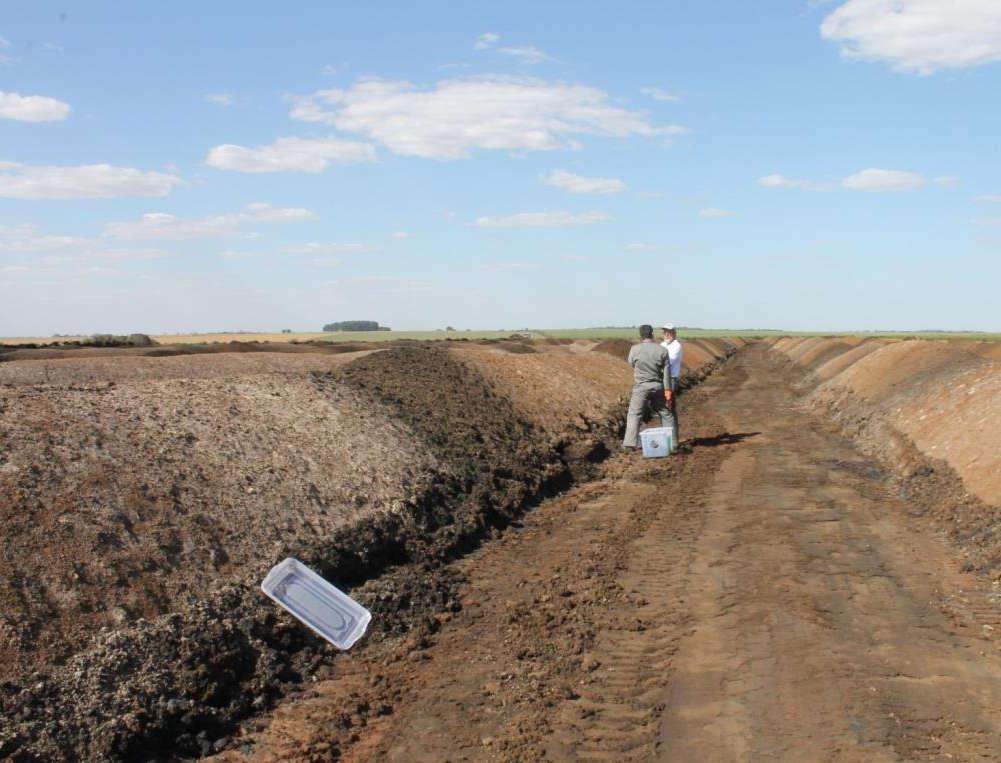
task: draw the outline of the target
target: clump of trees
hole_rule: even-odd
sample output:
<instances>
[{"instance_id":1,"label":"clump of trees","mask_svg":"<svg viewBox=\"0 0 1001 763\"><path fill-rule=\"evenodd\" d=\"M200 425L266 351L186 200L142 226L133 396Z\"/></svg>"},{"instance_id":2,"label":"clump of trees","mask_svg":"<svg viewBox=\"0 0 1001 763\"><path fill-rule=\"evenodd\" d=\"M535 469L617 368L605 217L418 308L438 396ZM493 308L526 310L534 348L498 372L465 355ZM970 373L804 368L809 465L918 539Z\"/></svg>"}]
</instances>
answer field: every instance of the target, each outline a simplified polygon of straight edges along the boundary
<instances>
[{"instance_id":1,"label":"clump of trees","mask_svg":"<svg viewBox=\"0 0 1001 763\"><path fill-rule=\"evenodd\" d=\"M157 344L151 337L145 334L116 335L106 334L96 334L83 339L78 342L64 343L65 344L75 344L86 347L148 347Z\"/></svg>"},{"instance_id":2,"label":"clump of trees","mask_svg":"<svg viewBox=\"0 0 1001 763\"><path fill-rule=\"evenodd\" d=\"M379 325L378 321L356 320L346 321L335 322L324 325L322 331L327 332L350 331L390 331L389 327Z\"/></svg>"}]
</instances>

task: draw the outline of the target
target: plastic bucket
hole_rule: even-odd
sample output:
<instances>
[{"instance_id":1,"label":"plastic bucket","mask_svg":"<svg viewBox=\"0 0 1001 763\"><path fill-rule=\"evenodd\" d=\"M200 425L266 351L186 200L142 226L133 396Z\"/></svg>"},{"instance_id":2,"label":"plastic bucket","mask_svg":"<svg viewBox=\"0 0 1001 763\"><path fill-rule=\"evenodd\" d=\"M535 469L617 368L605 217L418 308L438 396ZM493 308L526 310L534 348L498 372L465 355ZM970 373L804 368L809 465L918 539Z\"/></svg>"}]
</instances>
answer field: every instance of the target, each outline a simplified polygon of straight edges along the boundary
<instances>
[{"instance_id":1,"label":"plastic bucket","mask_svg":"<svg viewBox=\"0 0 1001 763\"><path fill-rule=\"evenodd\" d=\"M674 443L673 430L666 427L652 427L644 430L640 432L640 437L642 448L643 456L647 458L659 458L667 456L674 449Z\"/></svg>"}]
</instances>

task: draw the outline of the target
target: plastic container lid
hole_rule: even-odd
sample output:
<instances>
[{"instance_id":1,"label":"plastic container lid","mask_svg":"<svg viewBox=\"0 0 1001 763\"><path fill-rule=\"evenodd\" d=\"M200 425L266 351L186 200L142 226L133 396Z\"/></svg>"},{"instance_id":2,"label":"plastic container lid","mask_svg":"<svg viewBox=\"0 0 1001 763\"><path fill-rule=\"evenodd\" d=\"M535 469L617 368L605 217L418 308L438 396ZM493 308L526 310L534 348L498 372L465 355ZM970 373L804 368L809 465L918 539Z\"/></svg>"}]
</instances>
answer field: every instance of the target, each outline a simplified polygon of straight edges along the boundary
<instances>
[{"instance_id":1,"label":"plastic container lid","mask_svg":"<svg viewBox=\"0 0 1001 763\"><path fill-rule=\"evenodd\" d=\"M290 557L279 563L270 570L261 584L261 588L264 593L321 637L343 650L347 650L364 634L371 619L370 612L298 560Z\"/></svg>"}]
</instances>

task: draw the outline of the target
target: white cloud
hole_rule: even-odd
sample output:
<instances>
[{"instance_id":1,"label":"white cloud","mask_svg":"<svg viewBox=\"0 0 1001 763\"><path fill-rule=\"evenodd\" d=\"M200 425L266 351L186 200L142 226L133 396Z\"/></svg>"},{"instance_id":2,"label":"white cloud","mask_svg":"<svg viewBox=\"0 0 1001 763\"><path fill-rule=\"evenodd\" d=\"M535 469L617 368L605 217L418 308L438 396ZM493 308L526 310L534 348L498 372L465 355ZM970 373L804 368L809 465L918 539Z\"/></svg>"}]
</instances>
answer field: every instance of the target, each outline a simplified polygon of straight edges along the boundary
<instances>
[{"instance_id":1,"label":"white cloud","mask_svg":"<svg viewBox=\"0 0 1001 763\"><path fill-rule=\"evenodd\" d=\"M233 97L229 94L208 94L204 96L204 101L225 107L232 105L233 101Z\"/></svg>"},{"instance_id":2,"label":"white cloud","mask_svg":"<svg viewBox=\"0 0 1001 763\"><path fill-rule=\"evenodd\" d=\"M624 191L627 187L622 181L610 178L586 177L577 175L561 170L557 170L541 178L544 184L563 189L573 193L596 194L612 194Z\"/></svg>"},{"instance_id":3,"label":"white cloud","mask_svg":"<svg viewBox=\"0 0 1001 763\"><path fill-rule=\"evenodd\" d=\"M576 214L561 211L559 212L539 212L521 213L500 217L479 217L474 224L478 227L505 228L522 227L557 227L588 224L612 219L606 212L592 212Z\"/></svg>"},{"instance_id":4,"label":"white cloud","mask_svg":"<svg viewBox=\"0 0 1001 763\"><path fill-rule=\"evenodd\" d=\"M782 188L818 191L825 190L825 186L821 184L806 180L799 180L787 178L780 174L772 174L759 178L758 184L764 187L771 188Z\"/></svg>"},{"instance_id":5,"label":"white cloud","mask_svg":"<svg viewBox=\"0 0 1001 763\"><path fill-rule=\"evenodd\" d=\"M988 226L997 226L1001 225L1001 218L980 218L972 220L973 223L977 225Z\"/></svg>"},{"instance_id":6,"label":"white cloud","mask_svg":"<svg viewBox=\"0 0 1001 763\"><path fill-rule=\"evenodd\" d=\"M317 173L322 172L332 163L346 164L375 161L375 147L367 143L334 139L307 139L292 137L278 138L273 144L253 148L230 144L219 145L211 149L205 162L212 167L249 173L294 172Z\"/></svg>"},{"instance_id":7,"label":"white cloud","mask_svg":"<svg viewBox=\"0 0 1001 763\"><path fill-rule=\"evenodd\" d=\"M983 195L985 196L980 196L975 199L977 202L986 203L1001 203L1001 195Z\"/></svg>"},{"instance_id":8,"label":"white cloud","mask_svg":"<svg viewBox=\"0 0 1001 763\"><path fill-rule=\"evenodd\" d=\"M503 47L497 48L497 52L512 57L525 64L535 64L550 60L550 57L544 52L533 46L518 46L516 47Z\"/></svg>"},{"instance_id":9,"label":"white cloud","mask_svg":"<svg viewBox=\"0 0 1001 763\"><path fill-rule=\"evenodd\" d=\"M925 185L925 178L919 173L885 169L869 168L842 179L842 186L849 189L870 192L898 192L914 190L920 188Z\"/></svg>"},{"instance_id":10,"label":"white cloud","mask_svg":"<svg viewBox=\"0 0 1001 763\"><path fill-rule=\"evenodd\" d=\"M405 231L397 231L392 234L392 238L399 239L406 239L410 237L409 233Z\"/></svg>"},{"instance_id":11,"label":"white cloud","mask_svg":"<svg viewBox=\"0 0 1001 763\"><path fill-rule=\"evenodd\" d=\"M89 265L96 266L100 263L155 260L168 256L166 251L153 248L123 248L109 247L106 239L44 233L34 226L25 224L14 226L0 226L0 253L26 255L34 266L61 267L69 265Z\"/></svg>"},{"instance_id":12,"label":"white cloud","mask_svg":"<svg viewBox=\"0 0 1001 763\"><path fill-rule=\"evenodd\" d=\"M500 40L500 36L496 34L487 32L478 37L474 45L474 49L479 50L485 50L491 48Z\"/></svg>"},{"instance_id":13,"label":"white cloud","mask_svg":"<svg viewBox=\"0 0 1001 763\"><path fill-rule=\"evenodd\" d=\"M662 248L656 244L637 242L631 243L624 246L624 250L628 252L636 253L653 252L658 251Z\"/></svg>"},{"instance_id":14,"label":"white cloud","mask_svg":"<svg viewBox=\"0 0 1001 763\"><path fill-rule=\"evenodd\" d=\"M158 172L145 172L137 169L111 166L106 164L71 166L37 166L20 164L12 162L0 162L0 197L26 199L108 198L128 196L165 196L176 186L183 185L183 181L177 176Z\"/></svg>"},{"instance_id":15,"label":"white cloud","mask_svg":"<svg viewBox=\"0 0 1001 763\"><path fill-rule=\"evenodd\" d=\"M346 70L350 65L346 62L342 62L336 65L332 64L327 64L321 69L321 73L326 76L334 76Z\"/></svg>"},{"instance_id":16,"label":"white cloud","mask_svg":"<svg viewBox=\"0 0 1001 763\"><path fill-rule=\"evenodd\" d=\"M950 190L958 188L960 184L960 178L955 176L940 176L933 179L934 184L942 188Z\"/></svg>"},{"instance_id":17,"label":"white cloud","mask_svg":"<svg viewBox=\"0 0 1001 763\"><path fill-rule=\"evenodd\" d=\"M44 234L38 232L33 225L19 225L17 226L0 226L0 252L20 252L27 253L44 252L63 249L88 243L88 239L80 237Z\"/></svg>"},{"instance_id":18,"label":"white cloud","mask_svg":"<svg viewBox=\"0 0 1001 763\"><path fill-rule=\"evenodd\" d=\"M715 219L733 216L736 214L735 212L719 208L709 207L711 208L704 208L699 211L699 216L708 219Z\"/></svg>"},{"instance_id":19,"label":"white cloud","mask_svg":"<svg viewBox=\"0 0 1001 763\"><path fill-rule=\"evenodd\" d=\"M641 93L655 100L663 102L679 102L681 99L677 96L659 87L645 87L640 89Z\"/></svg>"},{"instance_id":20,"label":"white cloud","mask_svg":"<svg viewBox=\"0 0 1001 763\"><path fill-rule=\"evenodd\" d=\"M528 151L580 148L577 136L654 137L684 133L686 129L679 126L656 126L644 114L611 105L605 92L592 87L541 80L490 75L486 76L443 80L424 90L408 82L371 79L359 81L347 89L324 90L295 98L291 116L298 120L332 125L343 131L363 134L398 154L439 159L467 158L473 149Z\"/></svg>"},{"instance_id":21,"label":"white cloud","mask_svg":"<svg viewBox=\"0 0 1001 763\"><path fill-rule=\"evenodd\" d=\"M364 253L377 251L375 248L369 245L358 243L327 243L311 242L304 245L295 247L289 247L282 250L285 254L341 254Z\"/></svg>"},{"instance_id":22,"label":"white cloud","mask_svg":"<svg viewBox=\"0 0 1001 763\"><path fill-rule=\"evenodd\" d=\"M972 67L1001 60L1001 4L996 0L848 0L825 19L819 28L823 38L841 43L841 55L850 59L887 62L897 70L927 75L941 69Z\"/></svg>"},{"instance_id":23,"label":"white cloud","mask_svg":"<svg viewBox=\"0 0 1001 763\"><path fill-rule=\"evenodd\" d=\"M132 240L172 239L191 239L236 234L242 225L260 222L288 222L312 219L316 216L310 210L298 208L279 209L263 203L249 204L240 212L217 215L194 219L185 219L166 213L147 213L135 221L109 223L105 227L103 235L108 237Z\"/></svg>"},{"instance_id":24,"label":"white cloud","mask_svg":"<svg viewBox=\"0 0 1001 763\"><path fill-rule=\"evenodd\" d=\"M71 109L68 104L50 97L35 95L23 96L17 93L0 91L0 119L7 119L28 122L41 122L62 121L67 117Z\"/></svg>"},{"instance_id":25,"label":"white cloud","mask_svg":"<svg viewBox=\"0 0 1001 763\"><path fill-rule=\"evenodd\" d=\"M117 248L107 249L103 248L105 242L95 241L82 251L68 254L48 255L38 258L36 262L43 265L63 267L69 265L86 265L97 262L111 262L116 263L149 261L168 257L169 253L163 250L146 248L140 249L121 249Z\"/></svg>"},{"instance_id":26,"label":"white cloud","mask_svg":"<svg viewBox=\"0 0 1001 763\"><path fill-rule=\"evenodd\" d=\"M525 272L537 270L541 267L536 264L532 264L512 262L506 262L504 263L494 263L483 265L482 269L487 272L494 273L502 273Z\"/></svg>"},{"instance_id":27,"label":"white cloud","mask_svg":"<svg viewBox=\"0 0 1001 763\"><path fill-rule=\"evenodd\" d=\"M334 258L326 257L328 258L314 258L310 260L310 264L317 267L337 267L342 264L341 260Z\"/></svg>"}]
</instances>

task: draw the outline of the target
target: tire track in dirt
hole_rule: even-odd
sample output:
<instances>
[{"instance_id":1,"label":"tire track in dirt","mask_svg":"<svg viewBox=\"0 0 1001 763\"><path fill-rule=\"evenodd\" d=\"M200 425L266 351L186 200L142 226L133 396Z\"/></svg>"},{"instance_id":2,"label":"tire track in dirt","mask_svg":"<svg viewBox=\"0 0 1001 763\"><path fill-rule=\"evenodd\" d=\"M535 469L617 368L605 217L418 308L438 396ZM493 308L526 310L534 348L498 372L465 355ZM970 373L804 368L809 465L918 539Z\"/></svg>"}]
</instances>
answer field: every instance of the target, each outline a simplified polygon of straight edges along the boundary
<instances>
[{"instance_id":1,"label":"tire track in dirt","mask_svg":"<svg viewBox=\"0 0 1001 763\"><path fill-rule=\"evenodd\" d=\"M623 602L627 607L603 629L584 664L595 665L594 680L581 690L579 701L564 709L545 748L551 758L571 757L580 760L607 760L648 759L656 749L659 715L664 706L664 687L670 676L677 645L692 618L678 603L683 601L692 554L692 542L698 536L704 515L696 502L672 514L658 513L643 535L629 545L628 567L623 571L620 584L632 601ZM649 482L638 485L618 485L617 500L625 499L637 506L657 506L667 484Z\"/></svg>"},{"instance_id":2,"label":"tire track in dirt","mask_svg":"<svg viewBox=\"0 0 1001 763\"><path fill-rule=\"evenodd\" d=\"M952 626L943 603L943 592L985 588L983 582L960 574L947 546L906 526L907 507L891 495L853 446L801 412L770 359L754 351L736 361L750 372L740 388L717 400L716 410L731 428L762 430L719 471L692 573L695 629L680 647L656 757L666 760L906 760L929 759L996 760L1001 756L1001 726L997 721L1001 672L995 647Z\"/></svg>"}]
</instances>

